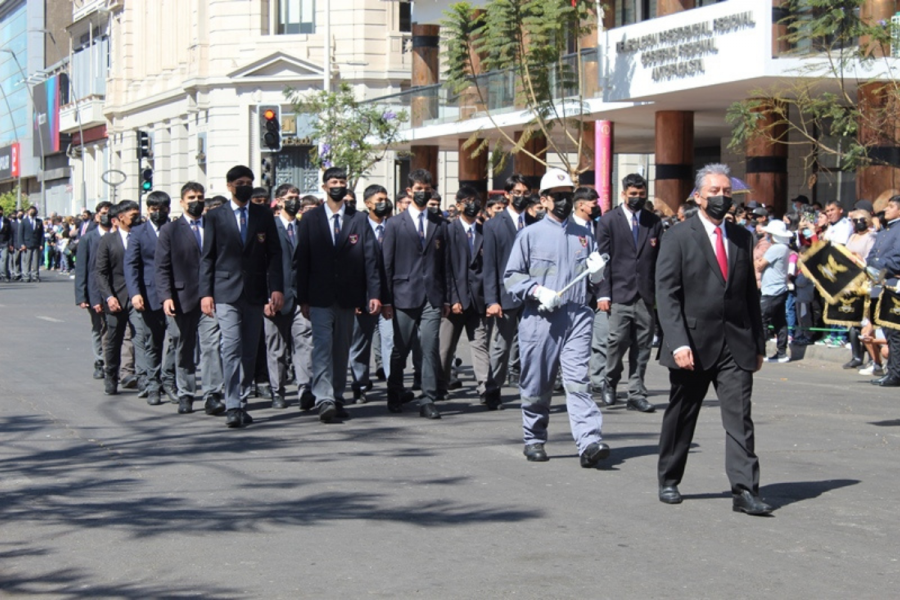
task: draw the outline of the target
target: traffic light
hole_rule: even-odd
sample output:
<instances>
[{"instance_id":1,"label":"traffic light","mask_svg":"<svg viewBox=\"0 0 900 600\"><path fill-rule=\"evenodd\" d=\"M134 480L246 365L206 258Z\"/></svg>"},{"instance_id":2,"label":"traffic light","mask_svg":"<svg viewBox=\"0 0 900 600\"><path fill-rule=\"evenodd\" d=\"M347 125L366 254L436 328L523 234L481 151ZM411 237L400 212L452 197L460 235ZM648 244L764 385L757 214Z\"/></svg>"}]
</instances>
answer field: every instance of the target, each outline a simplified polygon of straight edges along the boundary
<instances>
[{"instance_id":1,"label":"traffic light","mask_svg":"<svg viewBox=\"0 0 900 600\"><path fill-rule=\"evenodd\" d=\"M138 137L137 154L138 161L144 158L152 158L152 152L150 135L147 131L139 130L137 132Z\"/></svg>"},{"instance_id":2,"label":"traffic light","mask_svg":"<svg viewBox=\"0 0 900 600\"><path fill-rule=\"evenodd\" d=\"M142 170L141 175L141 193L147 193L153 190L153 172L152 168L147 167Z\"/></svg>"},{"instance_id":3,"label":"traffic light","mask_svg":"<svg viewBox=\"0 0 900 600\"><path fill-rule=\"evenodd\" d=\"M260 121L260 150L266 152L276 152L280 151L282 147L281 140L281 107L278 105L264 105L259 107Z\"/></svg>"},{"instance_id":4,"label":"traffic light","mask_svg":"<svg viewBox=\"0 0 900 600\"><path fill-rule=\"evenodd\" d=\"M273 167L273 161L269 158L263 158L261 162L261 185L268 188L272 186L274 178Z\"/></svg>"}]
</instances>

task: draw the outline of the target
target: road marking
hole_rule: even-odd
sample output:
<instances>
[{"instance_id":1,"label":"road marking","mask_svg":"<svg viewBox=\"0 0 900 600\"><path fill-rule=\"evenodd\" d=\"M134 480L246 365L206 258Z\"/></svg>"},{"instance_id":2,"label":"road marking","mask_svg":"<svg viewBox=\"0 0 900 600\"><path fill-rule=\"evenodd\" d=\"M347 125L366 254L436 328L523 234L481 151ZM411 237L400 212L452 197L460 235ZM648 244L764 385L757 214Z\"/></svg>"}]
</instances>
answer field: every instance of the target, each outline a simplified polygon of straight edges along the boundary
<instances>
[{"instance_id":1,"label":"road marking","mask_svg":"<svg viewBox=\"0 0 900 600\"><path fill-rule=\"evenodd\" d=\"M62 320L46 316L36 316L36 318L42 320L51 322L56 323L63 323L64 321Z\"/></svg>"}]
</instances>

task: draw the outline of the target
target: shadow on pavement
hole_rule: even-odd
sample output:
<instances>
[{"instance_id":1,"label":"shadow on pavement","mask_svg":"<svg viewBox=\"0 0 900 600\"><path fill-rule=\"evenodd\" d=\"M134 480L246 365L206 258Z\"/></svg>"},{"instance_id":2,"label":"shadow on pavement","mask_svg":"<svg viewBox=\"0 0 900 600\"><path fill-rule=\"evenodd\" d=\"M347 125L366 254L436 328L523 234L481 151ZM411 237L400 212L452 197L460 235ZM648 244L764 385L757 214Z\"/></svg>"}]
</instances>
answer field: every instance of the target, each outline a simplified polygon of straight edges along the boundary
<instances>
[{"instance_id":1,"label":"shadow on pavement","mask_svg":"<svg viewBox=\"0 0 900 600\"><path fill-rule=\"evenodd\" d=\"M900 426L900 419L892 419L890 420L886 420L870 422L868 424L881 427L893 427Z\"/></svg>"},{"instance_id":2,"label":"shadow on pavement","mask_svg":"<svg viewBox=\"0 0 900 600\"><path fill-rule=\"evenodd\" d=\"M760 488L760 495L775 508L780 508L798 502L813 499L827 492L860 483L860 480L842 479L833 480L798 482L787 482L765 485Z\"/></svg>"}]
</instances>

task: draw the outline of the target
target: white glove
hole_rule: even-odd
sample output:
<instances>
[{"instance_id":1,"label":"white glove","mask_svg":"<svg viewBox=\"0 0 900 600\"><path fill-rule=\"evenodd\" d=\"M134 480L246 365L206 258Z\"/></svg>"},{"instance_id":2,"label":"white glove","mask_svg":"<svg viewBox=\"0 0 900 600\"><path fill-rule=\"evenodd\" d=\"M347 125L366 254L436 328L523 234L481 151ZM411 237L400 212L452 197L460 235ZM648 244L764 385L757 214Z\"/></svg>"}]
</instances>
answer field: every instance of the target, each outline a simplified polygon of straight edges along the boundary
<instances>
[{"instance_id":1,"label":"white glove","mask_svg":"<svg viewBox=\"0 0 900 600\"><path fill-rule=\"evenodd\" d=\"M605 268L609 260L609 255L605 254L601 255L595 251L588 256L586 263L587 268L590 273L590 278L593 284L599 283L603 278Z\"/></svg>"},{"instance_id":2,"label":"white glove","mask_svg":"<svg viewBox=\"0 0 900 600\"><path fill-rule=\"evenodd\" d=\"M539 312L550 312L561 306L562 302L560 296L554 291L542 286L538 286L534 294L537 299L540 303Z\"/></svg>"}]
</instances>

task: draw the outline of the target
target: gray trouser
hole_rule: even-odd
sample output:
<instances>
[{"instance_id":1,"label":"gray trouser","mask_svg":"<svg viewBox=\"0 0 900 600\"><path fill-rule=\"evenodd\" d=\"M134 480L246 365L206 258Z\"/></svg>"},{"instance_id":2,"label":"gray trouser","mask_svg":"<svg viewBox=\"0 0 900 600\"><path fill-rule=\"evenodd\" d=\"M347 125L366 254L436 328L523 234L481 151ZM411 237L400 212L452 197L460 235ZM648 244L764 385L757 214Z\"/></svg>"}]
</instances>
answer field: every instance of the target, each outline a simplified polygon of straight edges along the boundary
<instances>
[{"instance_id":1,"label":"gray trouser","mask_svg":"<svg viewBox=\"0 0 900 600\"><path fill-rule=\"evenodd\" d=\"M313 373L312 384L312 391L316 399L317 406L326 401L342 403L346 382L350 345L353 331L354 309L334 305L330 307L310 307L310 320L312 328L312 369Z\"/></svg>"},{"instance_id":2,"label":"gray trouser","mask_svg":"<svg viewBox=\"0 0 900 600\"><path fill-rule=\"evenodd\" d=\"M622 375L625 352L628 352L629 362L628 399L632 400L640 398L646 398L647 392L644 382L647 366L651 353L654 328L654 317L653 306L638 298L633 304L612 304L609 320L609 332L607 346L607 366L606 381L608 386L614 390L618 384Z\"/></svg>"},{"instance_id":3,"label":"gray trouser","mask_svg":"<svg viewBox=\"0 0 900 600\"><path fill-rule=\"evenodd\" d=\"M393 321L385 319L379 315L377 327L380 339L380 350L382 358L382 367L385 373L385 377L389 377L390 373L390 365L393 346Z\"/></svg>"},{"instance_id":4,"label":"gray trouser","mask_svg":"<svg viewBox=\"0 0 900 600\"><path fill-rule=\"evenodd\" d=\"M165 322L165 350L162 361L160 378L163 384L167 384L175 386L176 378L176 353L174 341L169 333L168 318L163 313L163 318Z\"/></svg>"},{"instance_id":5,"label":"gray trouser","mask_svg":"<svg viewBox=\"0 0 900 600\"><path fill-rule=\"evenodd\" d=\"M607 351L607 340L609 333L609 313L594 308L592 340L591 345L590 372L590 379L592 387L597 388L601 388L606 385Z\"/></svg>"},{"instance_id":6,"label":"gray trouser","mask_svg":"<svg viewBox=\"0 0 900 600\"><path fill-rule=\"evenodd\" d=\"M230 304L216 304L218 322L221 332L221 347L225 403L228 410L241 408L243 402L248 397L255 370L255 365L263 319L263 305L251 304L241 297L237 302Z\"/></svg>"},{"instance_id":7,"label":"gray trouser","mask_svg":"<svg viewBox=\"0 0 900 600\"><path fill-rule=\"evenodd\" d=\"M371 346L371 351L374 357L376 368L383 368L381 341L381 334L379 324L382 318L380 315L378 315L376 325L373 331Z\"/></svg>"},{"instance_id":8,"label":"gray trouser","mask_svg":"<svg viewBox=\"0 0 900 600\"><path fill-rule=\"evenodd\" d=\"M22 271L23 280L24 279L35 281L39 279L39 267L42 257L42 252L40 248L31 249L27 248L21 253Z\"/></svg>"},{"instance_id":9,"label":"gray trouser","mask_svg":"<svg viewBox=\"0 0 900 600\"><path fill-rule=\"evenodd\" d=\"M133 327L129 325L126 329L125 335L121 347L121 366L119 372L119 379L121 380L127 377L136 375L136 363L134 343L134 331ZM104 349L112 335L107 326L107 333L104 340Z\"/></svg>"},{"instance_id":10,"label":"gray trouser","mask_svg":"<svg viewBox=\"0 0 900 600\"><path fill-rule=\"evenodd\" d=\"M10 257L10 253L8 245L2 245L0 248L0 279L6 279L10 277L9 267Z\"/></svg>"},{"instance_id":11,"label":"gray trouser","mask_svg":"<svg viewBox=\"0 0 900 600\"><path fill-rule=\"evenodd\" d=\"M427 302L422 307L411 309L395 309L393 318L394 344L391 356L391 364L388 387L390 393L399 394L403 392L403 383L404 369L408 355L411 350L417 332L422 354L421 384L423 393L419 404L433 403L437 397L438 373L440 363L439 338L441 315L441 308L433 306Z\"/></svg>"},{"instance_id":12,"label":"gray trouser","mask_svg":"<svg viewBox=\"0 0 900 600\"><path fill-rule=\"evenodd\" d=\"M442 380L441 391L446 391L446 386L450 379L453 359L463 330L465 329L470 348L472 364L476 382L476 392L480 395L484 395L488 388L497 389L493 381L488 351L488 327L487 318L481 313L471 309L461 314L451 314L441 320L440 333L440 353L442 372Z\"/></svg>"},{"instance_id":13,"label":"gray trouser","mask_svg":"<svg viewBox=\"0 0 900 600\"><path fill-rule=\"evenodd\" d=\"M147 309L143 311L135 311L135 320L141 324L135 326L136 331L142 338L141 346L143 350L145 375L143 383L146 389L151 392L158 392L161 387L162 358L166 329L166 320L162 309L155 311Z\"/></svg>"},{"instance_id":14,"label":"gray trouser","mask_svg":"<svg viewBox=\"0 0 900 600\"><path fill-rule=\"evenodd\" d=\"M291 313L286 315L279 313L270 318L266 317L264 321L264 329L267 364L271 390L274 396L285 397L287 376L290 364L293 364L298 387L298 395L310 389L312 378L312 336L311 323L302 314L298 304Z\"/></svg>"},{"instance_id":15,"label":"gray trouser","mask_svg":"<svg viewBox=\"0 0 900 600\"><path fill-rule=\"evenodd\" d=\"M21 267L22 251L16 247L12 253L10 268L11 273L11 277L14 278L24 275Z\"/></svg>"},{"instance_id":16,"label":"gray trouser","mask_svg":"<svg viewBox=\"0 0 900 600\"><path fill-rule=\"evenodd\" d=\"M519 322L522 312L522 307L507 310L503 309L503 317L495 317L493 328L495 333L490 351L490 365L493 376L491 385L489 385L487 391L492 392L501 387L506 383L511 354L513 348L518 353L516 340Z\"/></svg>"},{"instance_id":17,"label":"gray trouser","mask_svg":"<svg viewBox=\"0 0 900 600\"><path fill-rule=\"evenodd\" d=\"M133 333L132 342L134 349L134 365L139 384L139 389L143 389L147 383L149 367L149 352L148 348L150 337L150 333L140 313L131 306L129 314L129 318Z\"/></svg>"},{"instance_id":18,"label":"gray trouser","mask_svg":"<svg viewBox=\"0 0 900 600\"><path fill-rule=\"evenodd\" d=\"M222 338L219 323L216 316L208 316L201 312L199 320L198 336L199 340L201 380L204 399L208 399L211 394L216 394L222 397L224 393L224 380L221 348Z\"/></svg>"},{"instance_id":19,"label":"gray trouser","mask_svg":"<svg viewBox=\"0 0 900 600\"><path fill-rule=\"evenodd\" d=\"M92 349L95 362L104 360L103 340L106 334L107 325L103 314L95 312L92 307L88 307L87 311L91 320L91 327Z\"/></svg>"},{"instance_id":20,"label":"gray trouser","mask_svg":"<svg viewBox=\"0 0 900 600\"><path fill-rule=\"evenodd\" d=\"M200 367L204 399L213 393L222 394L222 368L219 348L220 336L216 318L203 315L199 307L186 314L178 312L174 318L167 317L168 332L172 348L173 361L175 366L174 381L178 396L194 398L197 390L196 378L197 362L195 355L198 339L200 346Z\"/></svg>"},{"instance_id":21,"label":"gray trouser","mask_svg":"<svg viewBox=\"0 0 900 600\"><path fill-rule=\"evenodd\" d=\"M380 315L373 315L363 312L363 313L355 315L350 353L350 368L354 387L361 389L367 386L370 382L370 362L373 338Z\"/></svg>"}]
</instances>

